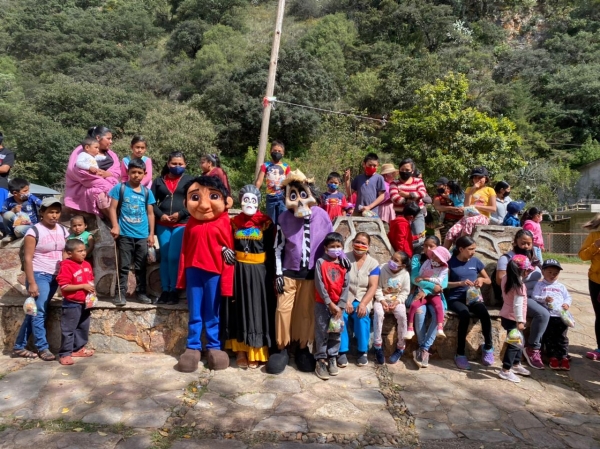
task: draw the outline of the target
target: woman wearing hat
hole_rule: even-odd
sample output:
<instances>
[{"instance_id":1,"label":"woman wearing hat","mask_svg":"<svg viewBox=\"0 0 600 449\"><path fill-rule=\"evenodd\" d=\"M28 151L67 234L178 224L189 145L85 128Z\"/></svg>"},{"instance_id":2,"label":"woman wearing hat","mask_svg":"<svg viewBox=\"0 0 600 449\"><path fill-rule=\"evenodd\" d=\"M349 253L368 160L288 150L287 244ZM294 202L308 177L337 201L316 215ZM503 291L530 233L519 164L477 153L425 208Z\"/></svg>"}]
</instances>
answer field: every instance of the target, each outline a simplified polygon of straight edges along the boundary
<instances>
[{"instance_id":1,"label":"woman wearing hat","mask_svg":"<svg viewBox=\"0 0 600 449\"><path fill-rule=\"evenodd\" d=\"M381 175L383 176L385 184L385 194L383 202L379 206L379 216L381 220L388 224L395 219L396 215L394 208L394 205L390 197L390 185L394 180L398 172L398 170L394 166L392 162L388 164L383 164L381 168Z\"/></svg>"},{"instance_id":2,"label":"woman wearing hat","mask_svg":"<svg viewBox=\"0 0 600 449\"><path fill-rule=\"evenodd\" d=\"M591 261L591 265L588 272L589 291L595 315L595 334L598 347L594 350L586 353L587 357L593 360L600 360L600 267L600 214L584 225L583 228L591 231L587 238L583 243L579 252L579 257L584 261Z\"/></svg>"}]
</instances>

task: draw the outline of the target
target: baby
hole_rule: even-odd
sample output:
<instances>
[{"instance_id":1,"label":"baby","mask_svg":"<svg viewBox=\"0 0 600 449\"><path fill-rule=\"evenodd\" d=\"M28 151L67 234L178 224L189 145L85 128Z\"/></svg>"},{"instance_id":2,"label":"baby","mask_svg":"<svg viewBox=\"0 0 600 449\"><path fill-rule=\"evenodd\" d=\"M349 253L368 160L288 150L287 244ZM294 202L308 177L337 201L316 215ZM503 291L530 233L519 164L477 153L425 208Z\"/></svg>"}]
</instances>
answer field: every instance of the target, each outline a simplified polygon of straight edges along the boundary
<instances>
[{"instance_id":1,"label":"baby","mask_svg":"<svg viewBox=\"0 0 600 449\"><path fill-rule=\"evenodd\" d=\"M107 156L99 154L99 144L98 140L92 137L86 137L82 143L83 151L78 156L76 162L76 167L83 170L86 170L93 174L98 174L103 171L98 168L98 161L104 160Z\"/></svg>"}]
</instances>

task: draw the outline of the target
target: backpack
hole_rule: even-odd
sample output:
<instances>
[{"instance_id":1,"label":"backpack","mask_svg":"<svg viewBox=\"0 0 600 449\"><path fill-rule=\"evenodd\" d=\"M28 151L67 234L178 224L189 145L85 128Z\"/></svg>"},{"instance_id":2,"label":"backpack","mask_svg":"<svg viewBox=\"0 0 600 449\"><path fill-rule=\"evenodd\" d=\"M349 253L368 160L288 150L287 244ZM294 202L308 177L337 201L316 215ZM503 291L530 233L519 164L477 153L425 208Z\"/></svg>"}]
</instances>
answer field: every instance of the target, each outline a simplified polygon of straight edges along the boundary
<instances>
[{"instance_id":1,"label":"backpack","mask_svg":"<svg viewBox=\"0 0 600 449\"><path fill-rule=\"evenodd\" d=\"M21 263L21 271L24 271L24 265L25 261L24 256L24 247L25 239L23 236L23 240L20 246L19 251L19 259ZM39 239L39 232L35 224L31 229L32 229L34 234L35 240L35 245L37 248L37 246ZM67 228L63 225L59 223L57 224L62 228L65 235L65 240L66 240L69 234L69 232Z\"/></svg>"},{"instance_id":2,"label":"backpack","mask_svg":"<svg viewBox=\"0 0 600 449\"><path fill-rule=\"evenodd\" d=\"M117 220L119 217L121 212L122 202L123 202L126 183L122 182L120 187L119 196L116 213L117 215ZM146 187L142 185L141 187L145 197L145 205L147 209L149 197L149 191Z\"/></svg>"}]
</instances>

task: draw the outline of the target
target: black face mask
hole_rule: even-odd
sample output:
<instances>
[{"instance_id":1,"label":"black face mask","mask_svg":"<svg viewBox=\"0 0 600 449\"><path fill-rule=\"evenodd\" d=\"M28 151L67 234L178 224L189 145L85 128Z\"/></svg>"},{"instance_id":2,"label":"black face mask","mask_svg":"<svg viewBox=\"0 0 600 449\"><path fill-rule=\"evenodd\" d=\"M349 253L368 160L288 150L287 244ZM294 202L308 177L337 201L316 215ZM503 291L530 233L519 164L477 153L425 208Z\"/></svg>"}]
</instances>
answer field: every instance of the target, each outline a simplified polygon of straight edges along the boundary
<instances>
[{"instance_id":1,"label":"black face mask","mask_svg":"<svg viewBox=\"0 0 600 449\"><path fill-rule=\"evenodd\" d=\"M412 172L399 172L400 179L401 179L405 181L411 178L413 174Z\"/></svg>"},{"instance_id":2,"label":"black face mask","mask_svg":"<svg viewBox=\"0 0 600 449\"><path fill-rule=\"evenodd\" d=\"M515 246L513 250L516 253L514 254L524 255L530 258L533 252L531 250L527 250L519 247L520 246Z\"/></svg>"},{"instance_id":3,"label":"black face mask","mask_svg":"<svg viewBox=\"0 0 600 449\"><path fill-rule=\"evenodd\" d=\"M442 188L438 188L437 191L440 194L444 194L446 193L446 189Z\"/></svg>"},{"instance_id":4,"label":"black face mask","mask_svg":"<svg viewBox=\"0 0 600 449\"><path fill-rule=\"evenodd\" d=\"M282 159L283 155L282 153L276 152L271 152L270 154L273 161L278 162Z\"/></svg>"}]
</instances>

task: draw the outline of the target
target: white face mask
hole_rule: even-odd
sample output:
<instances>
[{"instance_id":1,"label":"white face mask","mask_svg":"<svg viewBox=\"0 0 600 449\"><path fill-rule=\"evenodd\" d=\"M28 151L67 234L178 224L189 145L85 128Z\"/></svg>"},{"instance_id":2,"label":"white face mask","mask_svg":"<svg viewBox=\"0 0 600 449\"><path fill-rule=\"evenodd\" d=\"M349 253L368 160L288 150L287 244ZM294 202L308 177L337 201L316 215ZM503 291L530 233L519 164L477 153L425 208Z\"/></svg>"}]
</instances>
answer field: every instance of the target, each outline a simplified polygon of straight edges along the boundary
<instances>
[{"instance_id":1,"label":"white face mask","mask_svg":"<svg viewBox=\"0 0 600 449\"><path fill-rule=\"evenodd\" d=\"M258 208L258 199L256 195L252 193L245 193L242 197L241 205L242 211L245 215L249 216L253 216L257 212Z\"/></svg>"},{"instance_id":2,"label":"white face mask","mask_svg":"<svg viewBox=\"0 0 600 449\"><path fill-rule=\"evenodd\" d=\"M439 262L435 261L432 260L431 263L432 267L439 267L442 265Z\"/></svg>"}]
</instances>

